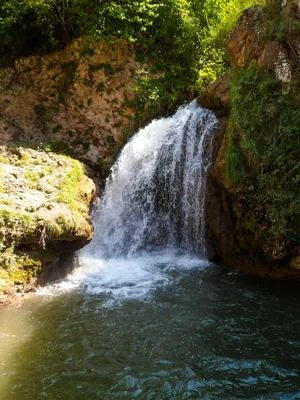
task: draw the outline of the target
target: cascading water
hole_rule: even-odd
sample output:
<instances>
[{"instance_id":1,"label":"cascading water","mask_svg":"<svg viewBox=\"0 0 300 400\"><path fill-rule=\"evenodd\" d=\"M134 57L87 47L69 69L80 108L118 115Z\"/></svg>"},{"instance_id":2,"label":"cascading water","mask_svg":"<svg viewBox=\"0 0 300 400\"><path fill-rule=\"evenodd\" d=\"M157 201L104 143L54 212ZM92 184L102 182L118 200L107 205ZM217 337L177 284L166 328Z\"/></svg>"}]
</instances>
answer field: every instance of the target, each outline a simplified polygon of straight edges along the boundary
<instances>
[{"instance_id":1,"label":"cascading water","mask_svg":"<svg viewBox=\"0 0 300 400\"><path fill-rule=\"evenodd\" d=\"M84 252L90 256L101 258L108 258L122 256L131 256L144 250L160 247L174 247L204 255L205 251L203 213L207 169L211 161L211 144L217 121L213 113L198 107L196 100L188 106L180 109L173 117L157 120L138 132L124 148L108 179L104 195L94 218L96 230L93 242Z\"/></svg>"},{"instance_id":2,"label":"cascading water","mask_svg":"<svg viewBox=\"0 0 300 400\"><path fill-rule=\"evenodd\" d=\"M211 144L217 121L214 114L197 106L197 102L193 101L189 106L181 108L173 117L156 120L136 134L124 148L107 181L105 191L98 208L94 213L95 237L91 243L78 254L81 267L64 281L54 286L59 291L83 286L87 292L107 295L113 301L126 298L141 298L159 286L168 284L171 278L170 271L174 269L202 267L208 264L205 258L204 227L203 218L206 172L211 162ZM52 285L50 293L54 293Z\"/></svg>"}]
</instances>

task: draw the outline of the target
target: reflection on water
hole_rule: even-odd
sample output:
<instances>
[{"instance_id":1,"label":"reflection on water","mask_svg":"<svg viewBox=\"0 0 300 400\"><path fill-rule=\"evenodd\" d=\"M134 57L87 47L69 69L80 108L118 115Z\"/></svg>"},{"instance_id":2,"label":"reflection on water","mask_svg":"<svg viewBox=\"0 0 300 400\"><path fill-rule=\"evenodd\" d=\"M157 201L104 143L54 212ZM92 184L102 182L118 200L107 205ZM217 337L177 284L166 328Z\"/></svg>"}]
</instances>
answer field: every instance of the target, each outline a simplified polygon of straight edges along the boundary
<instances>
[{"instance_id":1,"label":"reflection on water","mask_svg":"<svg viewBox=\"0 0 300 400\"><path fill-rule=\"evenodd\" d=\"M198 266L183 258L181 266L172 262L157 262L151 266L161 278L148 285L148 290L141 296L124 296L113 302L114 288L119 289L120 281L98 282L98 288L103 284L107 290L89 290L91 284L73 286L73 290L61 291L55 296L39 296L26 300L21 307L1 311L0 342L0 380L1 400L28 400L49 399L53 400L138 399L300 399L300 335L299 288L286 284L250 279L237 274L231 274L219 266L206 266L200 261ZM128 281L128 287L136 285L132 276Z\"/></svg>"}]
</instances>

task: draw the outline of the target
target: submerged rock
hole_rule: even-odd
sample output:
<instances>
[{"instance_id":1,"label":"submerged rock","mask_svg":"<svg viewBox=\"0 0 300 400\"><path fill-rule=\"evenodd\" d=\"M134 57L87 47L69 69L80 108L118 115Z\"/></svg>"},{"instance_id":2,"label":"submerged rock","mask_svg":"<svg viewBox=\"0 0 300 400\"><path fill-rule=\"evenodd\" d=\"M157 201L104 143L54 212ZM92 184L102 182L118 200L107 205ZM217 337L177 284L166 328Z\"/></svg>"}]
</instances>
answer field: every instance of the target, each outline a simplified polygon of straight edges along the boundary
<instances>
[{"instance_id":1,"label":"submerged rock","mask_svg":"<svg viewBox=\"0 0 300 400\"><path fill-rule=\"evenodd\" d=\"M58 263L62 257L79 249L90 242L93 236L93 227L89 212L95 193L95 186L92 180L85 175L83 165L79 162L68 157L37 150L0 146L0 294L12 294L33 287L39 278Z\"/></svg>"}]
</instances>

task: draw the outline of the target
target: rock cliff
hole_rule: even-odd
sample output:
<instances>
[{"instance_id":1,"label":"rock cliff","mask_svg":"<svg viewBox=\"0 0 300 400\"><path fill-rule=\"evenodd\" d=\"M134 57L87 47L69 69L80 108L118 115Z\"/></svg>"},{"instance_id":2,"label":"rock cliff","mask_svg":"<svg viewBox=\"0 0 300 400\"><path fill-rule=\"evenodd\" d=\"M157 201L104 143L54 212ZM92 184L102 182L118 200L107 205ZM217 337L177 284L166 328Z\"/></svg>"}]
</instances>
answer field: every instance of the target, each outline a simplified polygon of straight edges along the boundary
<instances>
[{"instance_id":1,"label":"rock cliff","mask_svg":"<svg viewBox=\"0 0 300 400\"><path fill-rule=\"evenodd\" d=\"M300 279L300 231L299 186L300 172L299 168L300 124L299 106L300 80L299 70L300 60L300 6L298 1L287 1L284 6L272 2L265 8L255 7L245 10L228 42L228 48L232 66L232 70L208 86L207 90L197 99L202 106L214 110L219 119L219 126L213 144L214 167L209 171L206 204L207 237L209 256L213 259L218 259L230 267L266 277L286 279Z\"/></svg>"},{"instance_id":2,"label":"rock cliff","mask_svg":"<svg viewBox=\"0 0 300 400\"><path fill-rule=\"evenodd\" d=\"M85 175L83 165L79 162L67 157L30 149L0 146L0 304L4 295L27 290L30 285L34 285L65 256L79 249L88 243L93 238L93 227L89 214L90 207L95 193L95 186L92 180Z\"/></svg>"},{"instance_id":3,"label":"rock cliff","mask_svg":"<svg viewBox=\"0 0 300 400\"><path fill-rule=\"evenodd\" d=\"M141 67L137 61L134 46L123 40L89 42L84 37L74 41L65 48L47 55L29 57L16 60L14 67L0 71L0 144L16 143L49 148L59 153L68 154L90 165L105 176L119 150L127 140L129 135L133 133L134 111L130 104L134 97L133 87L137 76L137 72Z\"/></svg>"}]
</instances>

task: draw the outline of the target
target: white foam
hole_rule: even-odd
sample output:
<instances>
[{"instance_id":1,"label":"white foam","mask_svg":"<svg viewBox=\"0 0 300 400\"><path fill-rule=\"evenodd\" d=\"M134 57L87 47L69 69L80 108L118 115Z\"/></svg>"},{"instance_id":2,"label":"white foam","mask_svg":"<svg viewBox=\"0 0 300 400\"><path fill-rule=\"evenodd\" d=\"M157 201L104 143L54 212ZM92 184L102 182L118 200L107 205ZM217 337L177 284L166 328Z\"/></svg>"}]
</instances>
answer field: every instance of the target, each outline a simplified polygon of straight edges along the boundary
<instances>
[{"instance_id":1,"label":"white foam","mask_svg":"<svg viewBox=\"0 0 300 400\"><path fill-rule=\"evenodd\" d=\"M66 279L49 287L38 290L38 294L51 295L77 289L93 294L102 295L113 301L126 299L145 298L157 287L168 285L174 278L173 270L196 268L207 266L207 261L187 255L183 255L182 251L205 254L205 241L203 213L207 170L211 162L211 142L217 123L215 116L210 111L199 108L195 100L189 106L180 108L174 116L154 121L135 135L123 149L117 162L113 167L101 200L93 216L95 228L95 236L92 242L79 253L80 268ZM167 248L159 252L141 252L148 248L152 248ZM177 252L176 247L184 250Z\"/></svg>"},{"instance_id":2,"label":"white foam","mask_svg":"<svg viewBox=\"0 0 300 400\"><path fill-rule=\"evenodd\" d=\"M207 169L211 163L211 145L217 122L216 117L209 111L198 107L195 100L188 106L180 109L174 116L154 121L134 135L122 151L109 176L100 204L94 214L95 230L94 240L85 249L86 256L92 255L98 258L108 258L136 254L148 247L155 246L179 247L189 251L205 254L204 226L203 217Z\"/></svg>"},{"instance_id":3,"label":"white foam","mask_svg":"<svg viewBox=\"0 0 300 400\"><path fill-rule=\"evenodd\" d=\"M106 295L110 301L121 301L127 299L145 299L155 288L165 286L171 283L174 278L170 272L176 270L189 270L195 268L202 268L208 266L209 262L193 256L179 254L176 250L167 249L161 252L144 253L134 257L111 259L107 260L90 257L84 257L80 258L80 262L81 266L65 279L52 285L38 289L37 294L51 296L67 292L73 290L82 290L89 294Z\"/></svg>"}]
</instances>

